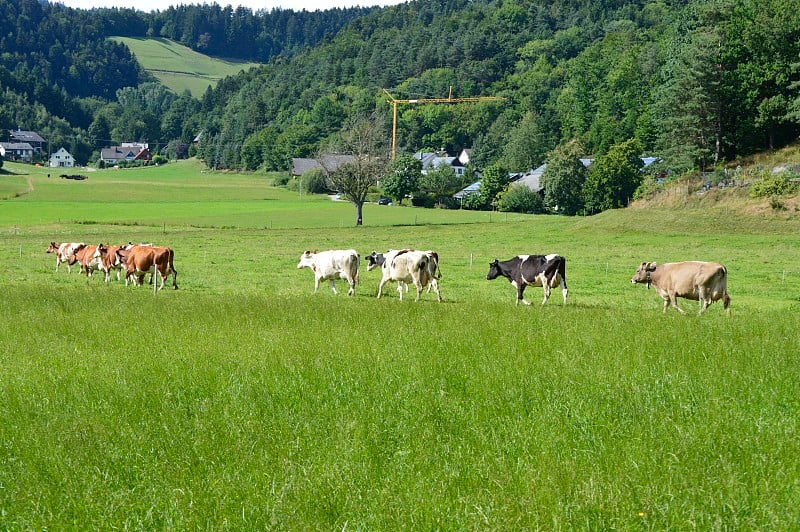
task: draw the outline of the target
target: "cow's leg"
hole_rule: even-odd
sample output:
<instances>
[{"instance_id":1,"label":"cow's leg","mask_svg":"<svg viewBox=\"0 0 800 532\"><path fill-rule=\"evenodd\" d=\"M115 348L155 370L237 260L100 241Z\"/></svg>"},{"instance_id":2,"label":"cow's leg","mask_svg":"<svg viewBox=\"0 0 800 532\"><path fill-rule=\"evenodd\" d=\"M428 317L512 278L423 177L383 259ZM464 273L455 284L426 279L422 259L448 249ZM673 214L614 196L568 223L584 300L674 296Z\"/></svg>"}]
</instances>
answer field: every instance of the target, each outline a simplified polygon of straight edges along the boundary
<instances>
[{"instance_id":1,"label":"cow's leg","mask_svg":"<svg viewBox=\"0 0 800 532\"><path fill-rule=\"evenodd\" d=\"M520 301L526 305L532 304L523 298L525 297L523 296L526 285L525 283L517 283L516 281L512 281L512 286L516 287L517 293L516 305L518 305Z\"/></svg>"},{"instance_id":2,"label":"cow's leg","mask_svg":"<svg viewBox=\"0 0 800 532\"><path fill-rule=\"evenodd\" d=\"M414 280L414 284L417 290L417 295L414 302L418 302L424 289L423 285L422 284L419 280Z\"/></svg>"},{"instance_id":3,"label":"cow's leg","mask_svg":"<svg viewBox=\"0 0 800 532\"><path fill-rule=\"evenodd\" d=\"M677 298L675 294L670 294L669 296L669 300L672 307L676 309L679 313L684 314L685 314L685 311L684 311L679 307L677 302Z\"/></svg>"},{"instance_id":4,"label":"cow's leg","mask_svg":"<svg viewBox=\"0 0 800 532\"><path fill-rule=\"evenodd\" d=\"M401 280L400 282L399 280L397 289L399 294L399 300L402 301L403 299L403 285Z\"/></svg>"},{"instance_id":5,"label":"cow's leg","mask_svg":"<svg viewBox=\"0 0 800 532\"><path fill-rule=\"evenodd\" d=\"M563 299L565 305L567 304L568 294L568 289L564 278L559 275L558 276L559 280L562 291Z\"/></svg>"},{"instance_id":6,"label":"cow's leg","mask_svg":"<svg viewBox=\"0 0 800 532\"><path fill-rule=\"evenodd\" d=\"M550 294L550 289L549 282L543 272L539 277L543 288L544 295L542 305L544 305L549 298Z\"/></svg>"},{"instance_id":7,"label":"cow's leg","mask_svg":"<svg viewBox=\"0 0 800 532\"><path fill-rule=\"evenodd\" d=\"M349 278L347 279L349 286L348 295L352 297L355 293L355 288L357 281L357 279L353 278Z\"/></svg>"},{"instance_id":8,"label":"cow's leg","mask_svg":"<svg viewBox=\"0 0 800 532\"><path fill-rule=\"evenodd\" d=\"M173 278L173 289L177 290L178 289L177 280L177 271L173 268L175 267L171 267L171 270Z\"/></svg>"},{"instance_id":9,"label":"cow's leg","mask_svg":"<svg viewBox=\"0 0 800 532\"><path fill-rule=\"evenodd\" d=\"M335 287L335 281L332 279L330 279L330 285L332 290L334 294L338 295L338 293Z\"/></svg>"},{"instance_id":10,"label":"cow's leg","mask_svg":"<svg viewBox=\"0 0 800 532\"><path fill-rule=\"evenodd\" d=\"M438 302L441 302L442 300L439 289L438 285L438 281L436 279L432 279L429 284L428 287L428 292L432 288L436 294Z\"/></svg>"},{"instance_id":11,"label":"cow's leg","mask_svg":"<svg viewBox=\"0 0 800 532\"><path fill-rule=\"evenodd\" d=\"M382 293L382 289L387 280L384 279L383 278L379 284L377 295L378 300L381 297Z\"/></svg>"}]
</instances>

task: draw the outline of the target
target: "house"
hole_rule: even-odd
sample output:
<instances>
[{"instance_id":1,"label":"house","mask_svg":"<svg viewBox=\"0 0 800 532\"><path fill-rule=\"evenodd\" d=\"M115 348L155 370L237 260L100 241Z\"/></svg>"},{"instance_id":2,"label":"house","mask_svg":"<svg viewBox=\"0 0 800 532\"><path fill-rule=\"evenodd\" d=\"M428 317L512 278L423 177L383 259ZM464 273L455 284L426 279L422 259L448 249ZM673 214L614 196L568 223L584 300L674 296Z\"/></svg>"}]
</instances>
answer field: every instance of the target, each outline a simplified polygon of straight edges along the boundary
<instances>
[{"instance_id":1,"label":"house","mask_svg":"<svg viewBox=\"0 0 800 532\"><path fill-rule=\"evenodd\" d=\"M12 161L32 162L35 149L27 142L0 142L0 148L2 148L2 154L4 159Z\"/></svg>"},{"instance_id":2,"label":"house","mask_svg":"<svg viewBox=\"0 0 800 532\"><path fill-rule=\"evenodd\" d=\"M18 128L17 130L9 130L10 140L13 143L26 143L30 145L35 153L41 153L46 148L47 141L41 137L38 133L31 131L24 131Z\"/></svg>"},{"instance_id":3,"label":"house","mask_svg":"<svg viewBox=\"0 0 800 532\"><path fill-rule=\"evenodd\" d=\"M426 175L429 170L438 168L442 165L447 165L453 168L457 176L460 177L464 174L466 163L462 162L459 157L451 157L445 152L417 152L412 155L422 163L422 173ZM461 155L463 155L468 150L464 150ZM467 162L469 157L465 155Z\"/></svg>"},{"instance_id":4,"label":"house","mask_svg":"<svg viewBox=\"0 0 800 532\"><path fill-rule=\"evenodd\" d=\"M101 149L101 160L107 164L114 165L124 161L150 161L152 158L147 144L137 143L122 143L122 145Z\"/></svg>"},{"instance_id":5,"label":"house","mask_svg":"<svg viewBox=\"0 0 800 532\"><path fill-rule=\"evenodd\" d=\"M543 195L544 193L544 186L542 180L542 176L547 165L543 164L537 168L529 170L523 173L513 173L509 174L510 186L526 186L533 191ZM480 188L480 181L477 181L453 195L454 198L461 199L470 195L478 192ZM590 158L579 159L585 167L589 168L594 160Z\"/></svg>"},{"instance_id":6,"label":"house","mask_svg":"<svg viewBox=\"0 0 800 532\"><path fill-rule=\"evenodd\" d=\"M75 161L73 157L66 149L62 147L56 152L50 155L49 162L49 166L52 168L70 168L75 166Z\"/></svg>"},{"instance_id":7,"label":"house","mask_svg":"<svg viewBox=\"0 0 800 532\"><path fill-rule=\"evenodd\" d=\"M311 170L316 169L321 171L325 174L329 174L335 172L341 165L354 161L354 155L324 155L321 159L311 158L292 158L291 175L294 177L298 177Z\"/></svg>"}]
</instances>

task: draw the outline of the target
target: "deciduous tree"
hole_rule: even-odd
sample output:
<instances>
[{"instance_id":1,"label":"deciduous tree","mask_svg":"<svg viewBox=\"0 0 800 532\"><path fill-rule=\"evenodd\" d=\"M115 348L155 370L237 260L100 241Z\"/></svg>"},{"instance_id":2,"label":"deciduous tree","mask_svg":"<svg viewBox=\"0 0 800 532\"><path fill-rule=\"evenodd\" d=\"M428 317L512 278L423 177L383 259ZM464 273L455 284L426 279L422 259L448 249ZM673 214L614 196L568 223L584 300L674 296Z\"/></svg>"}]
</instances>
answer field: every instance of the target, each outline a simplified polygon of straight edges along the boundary
<instances>
[{"instance_id":1,"label":"deciduous tree","mask_svg":"<svg viewBox=\"0 0 800 532\"><path fill-rule=\"evenodd\" d=\"M335 170L326 168L329 189L337 191L356 207L356 226L363 225L363 209L370 187L376 185L385 172L387 163L386 135L383 114L374 113L370 116L358 116L350 119L345 127L327 149L320 153L318 160L324 169L327 159L325 155L339 154L352 156L352 160L341 165Z\"/></svg>"}]
</instances>

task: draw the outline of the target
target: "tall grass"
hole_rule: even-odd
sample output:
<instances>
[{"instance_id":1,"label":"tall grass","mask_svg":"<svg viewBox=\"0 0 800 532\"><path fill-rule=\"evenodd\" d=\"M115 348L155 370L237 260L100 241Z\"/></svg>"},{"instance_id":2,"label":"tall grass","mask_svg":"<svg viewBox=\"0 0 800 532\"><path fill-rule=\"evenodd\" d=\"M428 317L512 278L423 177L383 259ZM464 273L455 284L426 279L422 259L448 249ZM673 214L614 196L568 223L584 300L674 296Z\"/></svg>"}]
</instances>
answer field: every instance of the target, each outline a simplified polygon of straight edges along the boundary
<instances>
[{"instance_id":1,"label":"tall grass","mask_svg":"<svg viewBox=\"0 0 800 532\"><path fill-rule=\"evenodd\" d=\"M88 182L63 185L30 170L35 192L0 204L0 527L9 529L64 528L411 529L609 529L796 529L800 524L800 467L798 461L800 250L796 244L798 220L753 218L692 209L616 211L585 219L541 216L478 222L461 213L435 211L437 223L391 225L395 211L414 217L419 209L373 207L365 227L338 226L339 204L324 199L294 200L258 183L258 176L196 176L194 184L178 167L92 174ZM379 273L362 270L356 297L334 296L325 285L314 295L311 274L295 267L303 250L354 247L363 254L406 246L436 249L441 255L443 304L424 294L422 302L399 301L394 290L375 300ZM151 241L173 246L181 290L158 292L54 270L54 257L43 252L51 240L97 242ZM715 259L728 265L733 309L729 319L716 304L704 316L663 314L658 296L629 280L639 261ZM514 290L505 280L485 281L489 260L536 252L566 255L570 303L563 307L558 293L540 307L541 289L528 288L533 307L514 306ZM297 227L237 226L230 221L253 194L276 195L261 214L296 209ZM186 224L159 223L168 213L142 207L135 224L121 216L159 186L170 193L154 197ZM219 201L203 191L216 186Z\"/></svg>"}]
</instances>

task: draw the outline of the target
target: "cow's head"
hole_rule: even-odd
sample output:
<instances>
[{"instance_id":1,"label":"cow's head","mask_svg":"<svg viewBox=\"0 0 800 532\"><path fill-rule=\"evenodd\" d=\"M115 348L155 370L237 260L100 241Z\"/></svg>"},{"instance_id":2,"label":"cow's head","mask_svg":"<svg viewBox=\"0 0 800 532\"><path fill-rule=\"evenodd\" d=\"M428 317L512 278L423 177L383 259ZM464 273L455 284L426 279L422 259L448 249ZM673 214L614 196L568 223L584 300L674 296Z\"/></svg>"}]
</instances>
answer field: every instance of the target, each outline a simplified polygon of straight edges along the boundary
<instances>
[{"instance_id":1,"label":"cow's head","mask_svg":"<svg viewBox=\"0 0 800 532\"><path fill-rule=\"evenodd\" d=\"M370 271L376 267L380 267L384 262L384 254L375 252L374 250L371 254L366 256L365 258L367 262L367 270Z\"/></svg>"},{"instance_id":2,"label":"cow's head","mask_svg":"<svg viewBox=\"0 0 800 532\"><path fill-rule=\"evenodd\" d=\"M60 244L52 241L46 251L46 253L57 253L60 246Z\"/></svg>"},{"instance_id":3,"label":"cow's head","mask_svg":"<svg viewBox=\"0 0 800 532\"><path fill-rule=\"evenodd\" d=\"M300 269L306 267L310 268L314 271L314 260L315 254L308 250L302 254L298 263L297 268Z\"/></svg>"},{"instance_id":4,"label":"cow's head","mask_svg":"<svg viewBox=\"0 0 800 532\"><path fill-rule=\"evenodd\" d=\"M489 270L486 277L487 280L492 280L496 278L501 275L501 271L498 258L489 264Z\"/></svg>"},{"instance_id":5,"label":"cow's head","mask_svg":"<svg viewBox=\"0 0 800 532\"><path fill-rule=\"evenodd\" d=\"M649 289L652 281L651 278L651 274L656 270L657 264L654 262L642 262L636 271L634 275L631 280L632 284L642 283L646 284Z\"/></svg>"},{"instance_id":6,"label":"cow's head","mask_svg":"<svg viewBox=\"0 0 800 532\"><path fill-rule=\"evenodd\" d=\"M108 250L108 246L102 243L100 243L96 248L94 253L93 258L101 258L105 256L107 254Z\"/></svg>"},{"instance_id":7,"label":"cow's head","mask_svg":"<svg viewBox=\"0 0 800 532\"><path fill-rule=\"evenodd\" d=\"M127 260L130 250L125 247L124 248L120 248L115 251L116 259L117 263L122 264L126 264Z\"/></svg>"}]
</instances>

